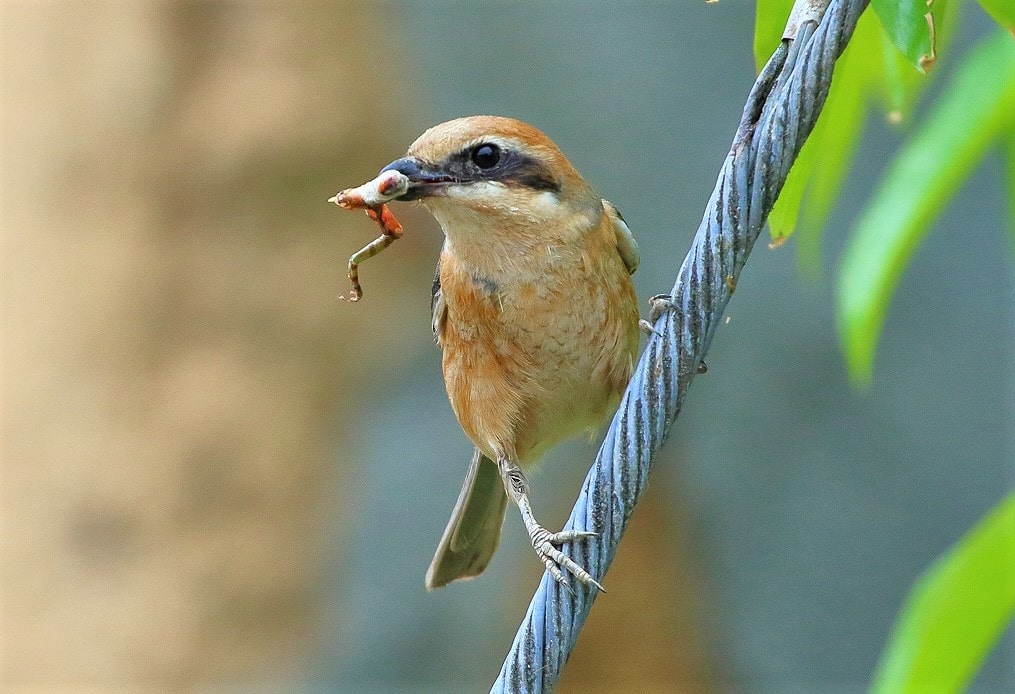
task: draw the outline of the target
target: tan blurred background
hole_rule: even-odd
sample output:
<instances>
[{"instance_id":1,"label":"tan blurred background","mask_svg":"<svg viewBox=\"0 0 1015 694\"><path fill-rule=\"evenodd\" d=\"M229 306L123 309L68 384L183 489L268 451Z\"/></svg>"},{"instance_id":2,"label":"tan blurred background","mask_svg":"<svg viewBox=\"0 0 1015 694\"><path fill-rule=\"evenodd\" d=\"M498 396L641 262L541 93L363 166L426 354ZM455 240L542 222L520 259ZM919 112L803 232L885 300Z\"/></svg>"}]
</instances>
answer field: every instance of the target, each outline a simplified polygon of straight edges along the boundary
<instances>
[{"instance_id":1,"label":"tan blurred background","mask_svg":"<svg viewBox=\"0 0 1015 694\"><path fill-rule=\"evenodd\" d=\"M341 413L368 370L341 358L351 336L361 331L370 311L350 311L335 300L343 279L341 242L360 221L323 204L346 162L372 159L378 142L401 135L387 87L352 77L379 54L370 37L390 20L366 6L144 2L94 3L11 1L2 6L4 299L3 500L3 680L6 686L38 691L75 688L182 689L212 682L255 682L302 676L315 633L325 518L347 470L328 463ZM412 247L405 243L394 263L412 263ZM394 336L380 324L378 340Z\"/></svg>"}]
</instances>

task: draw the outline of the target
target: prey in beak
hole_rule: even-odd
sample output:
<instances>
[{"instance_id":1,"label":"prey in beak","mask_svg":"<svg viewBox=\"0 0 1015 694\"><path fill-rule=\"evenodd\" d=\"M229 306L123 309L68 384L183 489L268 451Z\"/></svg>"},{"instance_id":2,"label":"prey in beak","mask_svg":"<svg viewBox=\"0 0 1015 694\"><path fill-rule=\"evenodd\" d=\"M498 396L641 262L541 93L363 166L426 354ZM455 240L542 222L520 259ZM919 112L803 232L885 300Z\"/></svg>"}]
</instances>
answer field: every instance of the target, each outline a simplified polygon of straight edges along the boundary
<instances>
[{"instance_id":1,"label":"prey in beak","mask_svg":"<svg viewBox=\"0 0 1015 694\"><path fill-rule=\"evenodd\" d=\"M369 217L377 223L382 232L380 236L349 258L348 274L352 287L351 294L338 297L343 301L356 302L362 297L363 292L358 276L358 267L360 263L384 250L402 234L402 226L387 206L390 201L412 201L441 194L447 185L461 183L459 179L427 165L415 157L404 157L385 166L375 178L357 187L343 190L328 200L347 210L364 209Z\"/></svg>"},{"instance_id":2,"label":"prey in beak","mask_svg":"<svg viewBox=\"0 0 1015 694\"><path fill-rule=\"evenodd\" d=\"M377 223L381 231L381 235L351 256L348 262L348 276L353 289L349 295L340 295L339 300L357 302L362 296L363 292L358 276L358 267L360 263L382 251L402 235L403 228L385 203L400 198L409 192L411 186L409 178L398 170L390 170L386 167L377 177L360 186L343 190L328 200L347 210L364 209L369 217Z\"/></svg>"}]
</instances>

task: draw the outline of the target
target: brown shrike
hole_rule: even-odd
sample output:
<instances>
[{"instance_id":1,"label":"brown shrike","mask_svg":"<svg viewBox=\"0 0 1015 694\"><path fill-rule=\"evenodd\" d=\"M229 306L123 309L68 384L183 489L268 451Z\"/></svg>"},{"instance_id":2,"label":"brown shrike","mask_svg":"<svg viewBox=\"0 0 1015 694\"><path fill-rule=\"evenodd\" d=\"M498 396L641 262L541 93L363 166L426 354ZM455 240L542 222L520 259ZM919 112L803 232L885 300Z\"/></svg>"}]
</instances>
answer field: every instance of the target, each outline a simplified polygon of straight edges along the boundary
<instances>
[{"instance_id":1,"label":"brown shrike","mask_svg":"<svg viewBox=\"0 0 1015 694\"><path fill-rule=\"evenodd\" d=\"M374 181L374 207L391 200L418 200L436 217L446 237L433 287L432 328L441 350L443 376L454 413L476 449L461 492L425 579L428 590L483 572L498 544L508 499L516 504L536 553L556 580L567 586L566 570L584 583L602 588L587 571L557 549L562 544L595 534L580 530L551 533L536 521L529 503L529 484L523 472L559 441L599 427L614 411L629 380L640 340L639 317L631 276L639 262L637 246L628 227L614 206L599 197L549 138L531 125L505 117L473 116L442 123L425 132L409 148L406 156L389 164Z\"/></svg>"}]
</instances>

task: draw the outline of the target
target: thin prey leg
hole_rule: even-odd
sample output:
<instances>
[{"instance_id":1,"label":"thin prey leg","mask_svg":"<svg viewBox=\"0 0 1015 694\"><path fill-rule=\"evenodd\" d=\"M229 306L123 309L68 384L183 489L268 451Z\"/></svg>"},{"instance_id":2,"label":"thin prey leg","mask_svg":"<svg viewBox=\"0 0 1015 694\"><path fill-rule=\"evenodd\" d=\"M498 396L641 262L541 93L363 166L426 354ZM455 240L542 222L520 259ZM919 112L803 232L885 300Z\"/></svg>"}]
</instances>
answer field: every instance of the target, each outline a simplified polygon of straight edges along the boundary
<instances>
[{"instance_id":1,"label":"thin prey leg","mask_svg":"<svg viewBox=\"0 0 1015 694\"><path fill-rule=\"evenodd\" d=\"M381 227L382 235L358 251L350 257L348 264L348 276L353 289L349 296L342 295L338 298L343 301L354 302L359 301L363 293L358 274L358 268L359 264L383 251L402 235L403 228L386 205L382 204L375 208L367 208L366 213Z\"/></svg>"},{"instance_id":2,"label":"thin prey leg","mask_svg":"<svg viewBox=\"0 0 1015 694\"><path fill-rule=\"evenodd\" d=\"M586 570L561 552L556 546L579 539L598 536L595 532L576 530L571 530L552 533L547 530L536 521L532 512L528 497L528 484L523 472L517 464L503 457L498 460L498 467L508 496L518 507L533 547L539 557L555 580L570 591L572 590L561 566L572 574L584 584L594 586L602 593L606 590Z\"/></svg>"}]
</instances>

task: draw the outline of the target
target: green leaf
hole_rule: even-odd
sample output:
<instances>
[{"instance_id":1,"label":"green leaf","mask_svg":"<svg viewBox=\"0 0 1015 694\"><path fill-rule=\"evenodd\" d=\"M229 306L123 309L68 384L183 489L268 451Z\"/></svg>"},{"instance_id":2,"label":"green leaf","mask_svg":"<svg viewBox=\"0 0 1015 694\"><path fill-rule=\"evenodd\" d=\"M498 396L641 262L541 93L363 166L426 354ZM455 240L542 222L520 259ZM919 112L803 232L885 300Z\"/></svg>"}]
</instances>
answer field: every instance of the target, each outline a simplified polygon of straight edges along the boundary
<instances>
[{"instance_id":1,"label":"green leaf","mask_svg":"<svg viewBox=\"0 0 1015 694\"><path fill-rule=\"evenodd\" d=\"M852 379L869 382L877 341L890 296L907 261L924 236L931 223L996 138L1008 128L1015 128L1015 44L1008 35L1000 33L980 44L964 61L923 125L918 128L890 167L871 201L861 215L844 255L839 285L839 324L847 363Z\"/></svg>"},{"instance_id":2,"label":"green leaf","mask_svg":"<svg viewBox=\"0 0 1015 694\"><path fill-rule=\"evenodd\" d=\"M882 27L880 52L883 62L882 70L875 81L881 84L884 92L889 122L900 123L907 120L919 94L928 81L899 50ZM937 51L943 55L949 44L957 26L961 3L954 0L934 0L932 5L936 38L935 42ZM875 54L873 48L871 55Z\"/></svg>"},{"instance_id":3,"label":"green leaf","mask_svg":"<svg viewBox=\"0 0 1015 694\"><path fill-rule=\"evenodd\" d=\"M1015 612L1015 493L1012 493L923 574L911 591L897 619L875 675L871 690L872 694L887 694L929 692L960 692L966 687Z\"/></svg>"},{"instance_id":4,"label":"green leaf","mask_svg":"<svg viewBox=\"0 0 1015 694\"><path fill-rule=\"evenodd\" d=\"M870 15L863 15L847 48L837 62L827 98L818 120L792 167L769 218L771 236L778 242L793 234L799 218L803 215L803 222L811 236L816 237L838 195L843 178L854 153L857 140L862 130L865 101L865 87L869 82L868 75L871 71L870 45L877 46L880 31ZM808 262L807 267L817 267Z\"/></svg>"},{"instance_id":5,"label":"green leaf","mask_svg":"<svg viewBox=\"0 0 1015 694\"><path fill-rule=\"evenodd\" d=\"M871 4L887 34L898 49L921 72L926 72L933 64L936 59L936 52L934 32L935 17L933 8L933 2L929 3L925 0L872 0Z\"/></svg>"},{"instance_id":6,"label":"green leaf","mask_svg":"<svg viewBox=\"0 0 1015 694\"><path fill-rule=\"evenodd\" d=\"M1015 35L1015 3L1010 0L979 0L980 4L987 13L1003 28Z\"/></svg>"},{"instance_id":7,"label":"green leaf","mask_svg":"<svg viewBox=\"0 0 1015 694\"><path fill-rule=\"evenodd\" d=\"M907 119L910 111L916 100L916 96L924 82L921 73L914 69L906 57L895 46L891 39L882 29L880 53L883 61L883 70L880 81L883 90L889 123L900 123Z\"/></svg>"},{"instance_id":8,"label":"green leaf","mask_svg":"<svg viewBox=\"0 0 1015 694\"><path fill-rule=\"evenodd\" d=\"M773 240L778 244L786 240L794 231L805 191L808 186L815 165L815 151L820 148L818 142L820 138L814 136L817 134L813 131L805 142L792 166L768 218L769 229Z\"/></svg>"},{"instance_id":9,"label":"green leaf","mask_svg":"<svg viewBox=\"0 0 1015 694\"><path fill-rule=\"evenodd\" d=\"M754 51L757 71L760 72L780 43L794 0L757 0L754 40Z\"/></svg>"},{"instance_id":10,"label":"green leaf","mask_svg":"<svg viewBox=\"0 0 1015 694\"><path fill-rule=\"evenodd\" d=\"M871 13L865 13L860 19L850 42L837 64L825 106L811 136L820 151L801 212L798 239L798 259L803 270L817 273L820 269L820 239L821 231L839 195L840 188L855 154L856 148L864 127L869 87L881 70L876 60L870 58L877 53L882 34L880 27Z\"/></svg>"}]
</instances>

